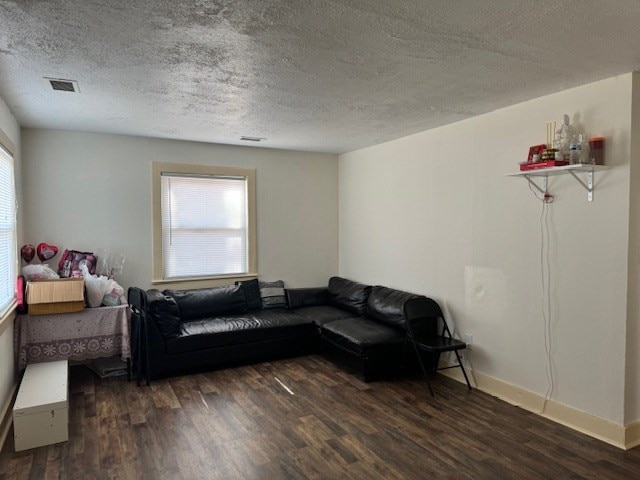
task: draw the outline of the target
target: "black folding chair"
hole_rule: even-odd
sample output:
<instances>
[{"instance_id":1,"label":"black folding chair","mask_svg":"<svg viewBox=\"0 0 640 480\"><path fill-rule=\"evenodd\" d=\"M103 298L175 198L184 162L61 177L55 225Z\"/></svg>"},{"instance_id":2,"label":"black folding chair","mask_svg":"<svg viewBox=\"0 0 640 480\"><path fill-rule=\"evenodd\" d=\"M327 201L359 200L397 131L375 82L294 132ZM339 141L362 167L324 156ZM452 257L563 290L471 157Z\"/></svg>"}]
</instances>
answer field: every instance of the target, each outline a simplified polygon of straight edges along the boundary
<instances>
[{"instance_id":1,"label":"black folding chair","mask_svg":"<svg viewBox=\"0 0 640 480\"><path fill-rule=\"evenodd\" d=\"M434 300L430 299L425 303L424 298L419 301L408 300L405 304L404 308L407 330L407 336L405 340L405 350L407 343L411 343L417 355L420 367L425 378L431 395L435 396L430 383L428 373L425 367L422 352L430 353L433 360L433 366L431 373L441 370L460 367L469 390L472 389L458 351L466 348L466 343L453 338L440 308ZM451 352L453 351L459 364L445 367L438 367L440 355L445 352ZM438 320L442 320L442 331L438 334Z\"/></svg>"}]
</instances>

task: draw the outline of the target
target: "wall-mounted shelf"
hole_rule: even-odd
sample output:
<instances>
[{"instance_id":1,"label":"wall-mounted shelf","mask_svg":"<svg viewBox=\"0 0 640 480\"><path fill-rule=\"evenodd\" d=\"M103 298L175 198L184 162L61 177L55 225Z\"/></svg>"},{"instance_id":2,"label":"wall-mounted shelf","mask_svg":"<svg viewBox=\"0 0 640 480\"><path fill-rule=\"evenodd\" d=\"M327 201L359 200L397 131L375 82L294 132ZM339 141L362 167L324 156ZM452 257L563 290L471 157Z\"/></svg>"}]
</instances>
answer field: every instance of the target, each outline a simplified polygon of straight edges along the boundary
<instances>
[{"instance_id":1,"label":"wall-mounted shelf","mask_svg":"<svg viewBox=\"0 0 640 480\"><path fill-rule=\"evenodd\" d=\"M587 191L587 199L589 202L593 201L594 181L594 172L607 170L611 167L600 165L580 164L545 168L534 170L523 171L507 174L507 176L519 177L523 177L528 181L530 185L543 194L547 193L548 177L553 176L569 174ZM542 179L542 187L533 179ZM579 174L585 174L585 180L581 179Z\"/></svg>"}]
</instances>

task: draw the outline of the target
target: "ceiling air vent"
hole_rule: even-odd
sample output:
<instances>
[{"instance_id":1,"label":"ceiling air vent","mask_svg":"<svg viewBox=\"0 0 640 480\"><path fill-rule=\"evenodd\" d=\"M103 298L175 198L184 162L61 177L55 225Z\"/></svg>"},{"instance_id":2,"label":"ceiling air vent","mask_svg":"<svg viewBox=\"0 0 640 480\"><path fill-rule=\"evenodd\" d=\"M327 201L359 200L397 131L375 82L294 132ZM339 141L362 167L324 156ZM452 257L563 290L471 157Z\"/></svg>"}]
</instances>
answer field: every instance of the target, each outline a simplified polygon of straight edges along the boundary
<instances>
[{"instance_id":1,"label":"ceiling air vent","mask_svg":"<svg viewBox=\"0 0 640 480\"><path fill-rule=\"evenodd\" d=\"M241 136L240 140L244 141L259 142L265 140L267 139L264 137L259 137L245 136Z\"/></svg>"},{"instance_id":2,"label":"ceiling air vent","mask_svg":"<svg viewBox=\"0 0 640 480\"><path fill-rule=\"evenodd\" d=\"M77 81L64 79L52 78L44 77L50 84L53 90L59 91L72 92L80 92Z\"/></svg>"}]
</instances>

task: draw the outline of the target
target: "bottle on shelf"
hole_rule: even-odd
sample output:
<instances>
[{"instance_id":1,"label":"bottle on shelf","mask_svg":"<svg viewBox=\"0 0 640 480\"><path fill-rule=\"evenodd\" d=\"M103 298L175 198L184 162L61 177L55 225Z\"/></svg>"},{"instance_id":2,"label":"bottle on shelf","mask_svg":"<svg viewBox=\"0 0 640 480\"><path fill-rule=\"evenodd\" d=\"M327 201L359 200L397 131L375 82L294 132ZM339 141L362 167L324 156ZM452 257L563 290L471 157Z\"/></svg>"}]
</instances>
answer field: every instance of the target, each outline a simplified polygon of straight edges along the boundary
<instances>
[{"instance_id":1,"label":"bottle on shelf","mask_svg":"<svg viewBox=\"0 0 640 480\"><path fill-rule=\"evenodd\" d=\"M604 165L604 137L599 136L589 137L589 149L590 153L589 156L589 163L597 165Z\"/></svg>"},{"instance_id":2,"label":"bottle on shelf","mask_svg":"<svg viewBox=\"0 0 640 480\"><path fill-rule=\"evenodd\" d=\"M577 144L570 144L569 149L569 160L570 164L579 164L580 162L580 156L581 152L579 149Z\"/></svg>"}]
</instances>

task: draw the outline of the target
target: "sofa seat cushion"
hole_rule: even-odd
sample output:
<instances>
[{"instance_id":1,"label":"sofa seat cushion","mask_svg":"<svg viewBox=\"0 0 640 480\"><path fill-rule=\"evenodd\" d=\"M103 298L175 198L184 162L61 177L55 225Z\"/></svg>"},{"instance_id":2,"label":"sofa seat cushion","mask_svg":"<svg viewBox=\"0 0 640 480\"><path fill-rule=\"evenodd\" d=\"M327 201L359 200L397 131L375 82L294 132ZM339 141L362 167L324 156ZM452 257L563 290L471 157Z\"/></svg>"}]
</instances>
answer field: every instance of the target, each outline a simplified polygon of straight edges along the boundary
<instances>
[{"instance_id":1,"label":"sofa seat cushion","mask_svg":"<svg viewBox=\"0 0 640 480\"><path fill-rule=\"evenodd\" d=\"M314 322L316 325L321 326L327 323L347 318L356 318L353 313L331 306L323 305L321 306L314 306L299 308L293 311L298 314Z\"/></svg>"},{"instance_id":2,"label":"sofa seat cushion","mask_svg":"<svg viewBox=\"0 0 640 480\"><path fill-rule=\"evenodd\" d=\"M306 333L314 334L315 326L309 319L284 309L275 309L249 312L239 315L214 317L183 323L179 334L176 338L166 339L167 354L173 354L191 352L197 350L247 343Z\"/></svg>"},{"instance_id":3,"label":"sofa seat cushion","mask_svg":"<svg viewBox=\"0 0 640 480\"><path fill-rule=\"evenodd\" d=\"M362 356L366 356L378 348L404 342L405 336L404 331L364 318L351 318L334 321L324 324L321 329L322 337L352 352Z\"/></svg>"}]
</instances>

